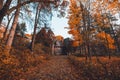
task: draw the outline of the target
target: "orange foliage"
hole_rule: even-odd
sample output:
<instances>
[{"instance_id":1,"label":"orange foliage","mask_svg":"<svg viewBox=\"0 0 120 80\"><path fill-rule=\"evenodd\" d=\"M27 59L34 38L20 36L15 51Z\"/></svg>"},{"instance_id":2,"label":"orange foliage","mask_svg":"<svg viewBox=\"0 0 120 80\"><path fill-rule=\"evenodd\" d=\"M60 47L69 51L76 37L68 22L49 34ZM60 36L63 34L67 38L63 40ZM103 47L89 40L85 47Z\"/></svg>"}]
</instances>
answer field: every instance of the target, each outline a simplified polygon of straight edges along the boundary
<instances>
[{"instance_id":1,"label":"orange foliage","mask_svg":"<svg viewBox=\"0 0 120 80\"><path fill-rule=\"evenodd\" d=\"M79 45L79 41L73 41L73 44L72 44L74 47L78 47Z\"/></svg>"},{"instance_id":2,"label":"orange foliage","mask_svg":"<svg viewBox=\"0 0 120 80\"><path fill-rule=\"evenodd\" d=\"M81 11L81 7L79 6L78 5L76 0L70 0L71 4L70 7L69 16L68 14L69 21L68 22L70 31L69 29L68 33L72 35L74 40L73 42L73 46L77 47L78 46L82 43L82 37L80 33L80 24L82 26L80 22L81 22L82 18Z\"/></svg>"},{"instance_id":3,"label":"orange foliage","mask_svg":"<svg viewBox=\"0 0 120 80\"><path fill-rule=\"evenodd\" d=\"M24 34L26 35L24 36L31 37L31 35L29 34Z\"/></svg>"},{"instance_id":4,"label":"orange foliage","mask_svg":"<svg viewBox=\"0 0 120 80\"><path fill-rule=\"evenodd\" d=\"M102 31L103 32L98 33L97 36L97 37L105 39L105 37L106 33Z\"/></svg>"},{"instance_id":5,"label":"orange foliage","mask_svg":"<svg viewBox=\"0 0 120 80\"><path fill-rule=\"evenodd\" d=\"M78 34L80 33L76 30L73 29L68 32L70 34L76 35L74 34Z\"/></svg>"},{"instance_id":6,"label":"orange foliage","mask_svg":"<svg viewBox=\"0 0 120 80\"><path fill-rule=\"evenodd\" d=\"M60 35L56 36L55 35L56 40L63 41L64 38Z\"/></svg>"},{"instance_id":7,"label":"orange foliage","mask_svg":"<svg viewBox=\"0 0 120 80\"><path fill-rule=\"evenodd\" d=\"M99 80L99 79L103 80L107 79L105 80L119 80L120 78L120 64L119 66L120 62L120 58L118 57L112 57L110 61L108 58L109 57L99 57L97 60L96 57L92 57L91 60L91 62L87 62L85 59L85 57L80 57L70 56L69 58L71 61L73 65L75 65L78 72L79 80ZM107 72L111 74L115 74L113 75L108 76L110 75L105 73ZM85 73L88 75L90 76L85 76Z\"/></svg>"},{"instance_id":8,"label":"orange foliage","mask_svg":"<svg viewBox=\"0 0 120 80\"><path fill-rule=\"evenodd\" d=\"M30 34L25 34L26 37L31 39L32 37L32 35Z\"/></svg>"},{"instance_id":9,"label":"orange foliage","mask_svg":"<svg viewBox=\"0 0 120 80\"><path fill-rule=\"evenodd\" d=\"M114 40L110 35L111 34L108 34L103 31L99 33L96 35L96 36L102 40L106 40L103 42L107 41L107 43L103 43L110 49L115 49Z\"/></svg>"}]
</instances>

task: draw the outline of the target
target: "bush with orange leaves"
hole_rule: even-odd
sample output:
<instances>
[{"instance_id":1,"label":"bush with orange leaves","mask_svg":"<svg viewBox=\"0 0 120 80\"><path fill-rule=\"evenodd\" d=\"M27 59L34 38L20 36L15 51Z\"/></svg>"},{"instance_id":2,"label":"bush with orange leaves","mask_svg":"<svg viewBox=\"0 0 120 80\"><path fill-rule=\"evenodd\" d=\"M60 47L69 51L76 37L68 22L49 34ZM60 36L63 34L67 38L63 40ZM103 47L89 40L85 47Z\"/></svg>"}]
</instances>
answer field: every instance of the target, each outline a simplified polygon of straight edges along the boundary
<instances>
[{"instance_id":1,"label":"bush with orange leaves","mask_svg":"<svg viewBox=\"0 0 120 80\"><path fill-rule=\"evenodd\" d=\"M86 61L85 57L80 57L70 56L69 58L72 64L74 64L75 67L77 72L78 72L79 80L119 80L120 78L120 58L118 57L112 57L110 61L108 58L109 57L100 57L98 58L92 57L92 60L90 61Z\"/></svg>"},{"instance_id":2,"label":"bush with orange leaves","mask_svg":"<svg viewBox=\"0 0 120 80\"><path fill-rule=\"evenodd\" d=\"M32 69L43 62L48 59L49 56L45 54L43 54L44 52L39 48L42 48L42 45L34 45L36 46L35 49L35 54L31 54L30 50L26 48L28 47L24 44L26 44L24 40L19 40L16 42L14 43L18 43L14 45L11 50L10 55L7 55L4 51L3 53L5 46L4 44L0 43L0 80L18 80L22 78L24 78L25 74L25 73L29 73L31 69ZM22 41L20 42L18 41ZM19 44L21 45L18 45Z\"/></svg>"},{"instance_id":3,"label":"bush with orange leaves","mask_svg":"<svg viewBox=\"0 0 120 80\"><path fill-rule=\"evenodd\" d=\"M7 55L7 54L2 51L4 51L4 47L6 47L2 44L0 44L0 79L3 80L8 80L6 79L10 80L10 78L12 78L17 75L19 75L19 71L17 71L17 67L19 66L19 60L18 62L17 57L16 59L14 55Z\"/></svg>"}]
</instances>

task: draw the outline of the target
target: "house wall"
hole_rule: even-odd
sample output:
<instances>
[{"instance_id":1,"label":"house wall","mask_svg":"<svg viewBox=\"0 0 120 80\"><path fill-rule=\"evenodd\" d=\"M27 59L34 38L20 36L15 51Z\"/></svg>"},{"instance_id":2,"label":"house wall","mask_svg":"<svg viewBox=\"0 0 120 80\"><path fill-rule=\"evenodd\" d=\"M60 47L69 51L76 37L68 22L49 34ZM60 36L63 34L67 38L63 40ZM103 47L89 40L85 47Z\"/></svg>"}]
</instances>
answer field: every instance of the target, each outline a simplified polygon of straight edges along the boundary
<instances>
[{"instance_id":1,"label":"house wall","mask_svg":"<svg viewBox=\"0 0 120 80\"><path fill-rule=\"evenodd\" d=\"M62 53L62 42L60 41L56 41L54 45L54 54L57 55L61 55Z\"/></svg>"}]
</instances>

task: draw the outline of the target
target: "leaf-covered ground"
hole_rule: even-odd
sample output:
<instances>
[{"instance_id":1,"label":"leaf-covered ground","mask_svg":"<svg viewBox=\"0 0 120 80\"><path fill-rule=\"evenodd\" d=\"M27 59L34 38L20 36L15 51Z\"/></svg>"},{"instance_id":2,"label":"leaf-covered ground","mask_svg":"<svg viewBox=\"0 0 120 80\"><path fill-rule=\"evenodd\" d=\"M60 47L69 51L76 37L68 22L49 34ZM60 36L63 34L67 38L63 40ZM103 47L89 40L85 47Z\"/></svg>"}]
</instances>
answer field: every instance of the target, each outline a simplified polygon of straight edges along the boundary
<instances>
[{"instance_id":1,"label":"leaf-covered ground","mask_svg":"<svg viewBox=\"0 0 120 80\"><path fill-rule=\"evenodd\" d=\"M90 61L88 60L86 61L85 57L79 57L71 56L70 59L71 62L75 67L78 73L76 74L79 75L80 80L120 80L120 57L113 57L110 59L107 58L109 57L101 57L95 58L97 57L92 57L92 60Z\"/></svg>"},{"instance_id":2,"label":"leaf-covered ground","mask_svg":"<svg viewBox=\"0 0 120 80\"><path fill-rule=\"evenodd\" d=\"M35 68L31 68L31 70L29 70L25 75L24 73L24 77L21 77L21 79L26 80L79 80L79 76L77 74L75 69L74 68L74 67L70 62L67 56L52 56L49 58L50 59L41 64L36 66Z\"/></svg>"},{"instance_id":3,"label":"leaf-covered ground","mask_svg":"<svg viewBox=\"0 0 120 80\"><path fill-rule=\"evenodd\" d=\"M3 64L5 65L1 66L0 80L120 80L120 57L112 57L111 61L110 59L109 61L108 57L99 57L99 59L97 59L94 57L93 56L91 61L86 61L85 57L66 56L51 56L43 55L35 57L34 55L34 58L31 54L32 57L30 57L30 55L24 59L24 57L22 57L21 56L20 61L22 61L17 63L21 63L16 66L16 67L13 65L7 64L9 65Z\"/></svg>"},{"instance_id":4,"label":"leaf-covered ground","mask_svg":"<svg viewBox=\"0 0 120 80\"><path fill-rule=\"evenodd\" d=\"M119 80L120 78L120 58L118 57L112 57L111 61L110 59L109 61L108 57L99 57L99 60L98 60L94 57L92 57L92 61L91 62L84 60L86 59L81 57L61 56L50 56L49 58L42 63L38 65L36 65L36 67L29 68L29 70L20 77L23 80Z\"/></svg>"}]
</instances>

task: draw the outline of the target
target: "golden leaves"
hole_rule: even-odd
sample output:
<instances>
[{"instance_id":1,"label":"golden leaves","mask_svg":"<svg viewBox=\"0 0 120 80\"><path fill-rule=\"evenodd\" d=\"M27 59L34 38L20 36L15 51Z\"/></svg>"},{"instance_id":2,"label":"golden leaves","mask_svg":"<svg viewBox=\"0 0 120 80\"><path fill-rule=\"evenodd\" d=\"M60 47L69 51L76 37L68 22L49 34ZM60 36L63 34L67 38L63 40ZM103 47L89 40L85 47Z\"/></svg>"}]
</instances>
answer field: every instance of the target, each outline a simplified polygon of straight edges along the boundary
<instances>
[{"instance_id":1,"label":"golden leaves","mask_svg":"<svg viewBox=\"0 0 120 80\"><path fill-rule=\"evenodd\" d=\"M104 13L109 13L109 11L112 15L116 15L114 14L118 13L119 9L118 9L120 5L119 6L119 1L117 0L110 0L112 1L108 0L97 0L91 3L91 5L92 11L91 9L92 13L95 13L92 15L100 13L102 15ZM99 16L99 15L98 14L98 16Z\"/></svg>"},{"instance_id":2,"label":"golden leaves","mask_svg":"<svg viewBox=\"0 0 120 80\"><path fill-rule=\"evenodd\" d=\"M115 1L110 3L109 4L107 8L110 10L111 10L116 7L117 7L117 3L119 2Z\"/></svg>"},{"instance_id":3,"label":"golden leaves","mask_svg":"<svg viewBox=\"0 0 120 80\"><path fill-rule=\"evenodd\" d=\"M73 46L75 47L79 46L79 41L73 41Z\"/></svg>"},{"instance_id":4,"label":"golden leaves","mask_svg":"<svg viewBox=\"0 0 120 80\"><path fill-rule=\"evenodd\" d=\"M114 40L110 35L111 34L108 34L103 31L99 33L96 35L96 36L102 40L102 41L105 45L107 47L110 49L115 49Z\"/></svg>"},{"instance_id":5,"label":"golden leaves","mask_svg":"<svg viewBox=\"0 0 120 80\"><path fill-rule=\"evenodd\" d=\"M96 36L100 38L103 38L104 40L105 36L105 32L101 32L96 35Z\"/></svg>"},{"instance_id":6,"label":"golden leaves","mask_svg":"<svg viewBox=\"0 0 120 80\"><path fill-rule=\"evenodd\" d=\"M77 2L74 0L70 0L71 2L69 14L68 19L69 19L68 23L69 25L69 29L71 29L67 32L72 35L74 40L73 42L73 46L77 47L78 46L82 43L82 36L80 34L80 22L82 21L81 8L82 7L78 6Z\"/></svg>"},{"instance_id":7,"label":"golden leaves","mask_svg":"<svg viewBox=\"0 0 120 80\"><path fill-rule=\"evenodd\" d=\"M116 49L116 46L111 44L109 44L108 48L109 46L109 49Z\"/></svg>"},{"instance_id":8,"label":"golden leaves","mask_svg":"<svg viewBox=\"0 0 120 80\"><path fill-rule=\"evenodd\" d=\"M56 40L63 41L64 38L60 35L56 36L55 35Z\"/></svg>"},{"instance_id":9,"label":"golden leaves","mask_svg":"<svg viewBox=\"0 0 120 80\"><path fill-rule=\"evenodd\" d=\"M76 35L74 34L79 34L77 30L71 29L73 30L71 30L67 33L71 34Z\"/></svg>"}]
</instances>

